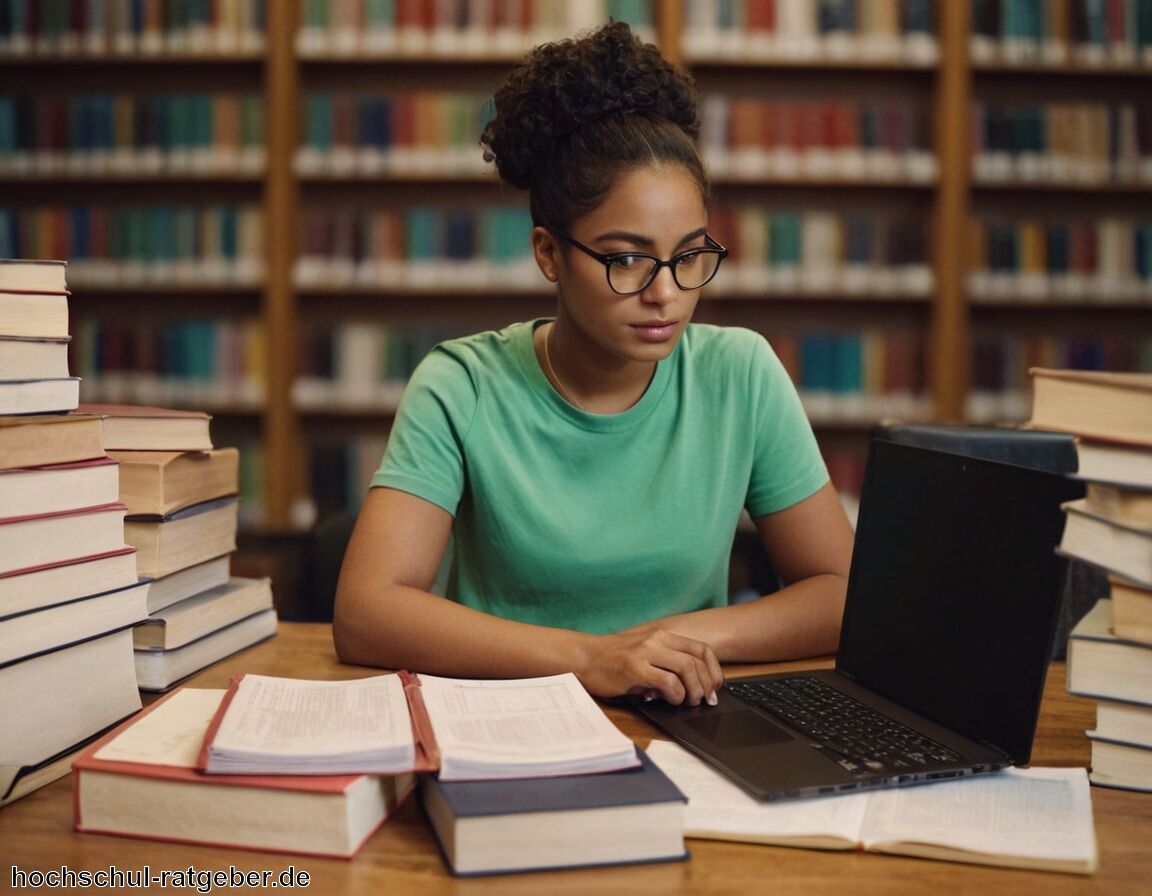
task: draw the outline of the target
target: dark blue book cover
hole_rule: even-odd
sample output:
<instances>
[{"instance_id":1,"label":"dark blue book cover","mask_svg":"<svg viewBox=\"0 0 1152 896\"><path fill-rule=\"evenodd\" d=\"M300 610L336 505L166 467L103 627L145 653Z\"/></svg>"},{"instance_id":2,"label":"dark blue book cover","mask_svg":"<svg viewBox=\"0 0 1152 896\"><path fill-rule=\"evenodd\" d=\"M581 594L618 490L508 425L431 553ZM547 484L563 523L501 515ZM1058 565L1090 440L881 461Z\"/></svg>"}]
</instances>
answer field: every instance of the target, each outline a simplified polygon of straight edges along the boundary
<instances>
[{"instance_id":1,"label":"dark blue book cover","mask_svg":"<svg viewBox=\"0 0 1152 896\"><path fill-rule=\"evenodd\" d=\"M422 779L422 798L448 865L456 875L490 874L573 867L680 860L688 857L683 844L683 807L687 798L641 749L637 751L641 766L609 773L526 779L442 782L430 774Z\"/></svg>"}]
</instances>

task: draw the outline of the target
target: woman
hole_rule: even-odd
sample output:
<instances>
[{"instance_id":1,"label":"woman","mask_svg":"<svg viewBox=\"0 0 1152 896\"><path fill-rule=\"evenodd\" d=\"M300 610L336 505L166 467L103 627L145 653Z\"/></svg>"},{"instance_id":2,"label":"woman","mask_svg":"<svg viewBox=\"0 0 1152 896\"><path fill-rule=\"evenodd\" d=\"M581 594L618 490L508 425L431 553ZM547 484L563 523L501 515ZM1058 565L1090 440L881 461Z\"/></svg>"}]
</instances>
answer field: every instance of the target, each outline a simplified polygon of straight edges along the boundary
<instances>
[{"instance_id":1,"label":"woman","mask_svg":"<svg viewBox=\"0 0 1152 896\"><path fill-rule=\"evenodd\" d=\"M690 324L700 288L715 275L726 252L707 232L708 183L693 142L699 125L692 82L618 22L583 38L538 47L495 95L496 113L481 139L504 181L529 193L534 260L557 291L557 316L445 343L432 351L414 373L346 554L335 606L335 641L343 661L456 676L500 678L574 672L591 694L605 697L633 693L691 705L715 701L723 661L764 661L829 653L836 647L853 537L792 385L765 340L750 331ZM742 508L747 508L784 587L776 594L739 605L726 604L727 570L732 538ZM445 599L430 592L451 541L452 558Z\"/></svg>"}]
</instances>

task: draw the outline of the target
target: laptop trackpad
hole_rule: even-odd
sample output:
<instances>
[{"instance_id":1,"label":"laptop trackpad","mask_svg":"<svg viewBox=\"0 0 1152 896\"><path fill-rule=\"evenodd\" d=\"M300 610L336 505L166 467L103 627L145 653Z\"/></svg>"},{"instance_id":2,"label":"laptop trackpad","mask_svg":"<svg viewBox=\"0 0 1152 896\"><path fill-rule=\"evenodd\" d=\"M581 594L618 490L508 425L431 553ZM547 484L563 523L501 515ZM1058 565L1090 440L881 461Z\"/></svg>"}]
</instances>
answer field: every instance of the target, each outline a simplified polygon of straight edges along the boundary
<instances>
[{"instance_id":1,"label":"laptop trackpad","mask_svg":"<svg viewBox=\"0 0 1152 896\"><path fill-rule=\"evenodd\" d=\"M749 710L715 713L685 719L684 723L703 739L721 749L730 749L793 740L793 735L764 718Z\"/></svg>"}]
</instances>

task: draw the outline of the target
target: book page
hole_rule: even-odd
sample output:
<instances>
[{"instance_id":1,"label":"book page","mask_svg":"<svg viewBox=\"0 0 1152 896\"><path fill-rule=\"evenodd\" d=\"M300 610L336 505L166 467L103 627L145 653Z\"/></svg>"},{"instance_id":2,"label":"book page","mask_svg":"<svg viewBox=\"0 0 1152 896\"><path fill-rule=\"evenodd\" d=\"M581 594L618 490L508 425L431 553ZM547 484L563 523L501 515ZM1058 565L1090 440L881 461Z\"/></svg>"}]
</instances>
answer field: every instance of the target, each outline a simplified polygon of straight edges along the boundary
<instances>
[{"instance_id":1,"label":"book page","mask_svg":"<svg viewBox=\"0 0 1152 896\"><path fill-rule=\"evenodd\" d=\"M244 675L212 741L212 768L216 768L216 758L274 757L315 761L320 772L326 756L343 762L350 757L384 756L386 763L407 771L414 761L411 723L401 681L395 673L345 681L320 681ZM361 765L358 771L384 771L379 765ZM282 769L299 767L284 765Z\"/></svg>"},{"instance_id":2,"label":"book page","mask_svg":"<svg viewBox=\"0 0 1152 896\"><path fill-rule=\"evenodd\" d=\"M458 773L482 775L481 766L500 767L507 776L529 775L541 766L549 768L541 774L571 774L636 766L639 762L632 742L617 729L571 673L525 680L469 680L420 675L421 692L442 757L441 778L452 779Z\"/></svg>"},{"instance_id":3,"label":"book page","mask_svg":"<svg viewBox=\"0 0 1152 896\"><path fill-rule=\"evenodd\" d=\"M648 755L689 799L685 812L685 836L692 837L832 849L851 849L856 845L868 798L865 794L821 797L816 799L760 803L720 773L678 745L667 741L653 740L647 748Z\"/></svg>"},{"instance_id":4,"label":"book page","mask_svg":"<svg viewBox=\"0 0 1152 896\"><path fill-rule=\"evenodd\" d=\"M989 855L1024 856L1063 862L1081 860L1095 867L1096 849L1090 789L1084 768L1034 768L1013 769L969 779L872 792L863 827L864 847L898 852L900 843L934 844Z\"/></svg>"},{"instance_id":5,"label":"book page","mask_svg":"<svg viewBox=\"0 0 1152 896\"><path fill-rule=\"evenodd\" d=\"M192 768L196 766L205 733L225 693L224 689L197 689L185 688L175 693L150 712L140 717L130 726L94 754L96 759Z\"/></svg>"}]
</instances>

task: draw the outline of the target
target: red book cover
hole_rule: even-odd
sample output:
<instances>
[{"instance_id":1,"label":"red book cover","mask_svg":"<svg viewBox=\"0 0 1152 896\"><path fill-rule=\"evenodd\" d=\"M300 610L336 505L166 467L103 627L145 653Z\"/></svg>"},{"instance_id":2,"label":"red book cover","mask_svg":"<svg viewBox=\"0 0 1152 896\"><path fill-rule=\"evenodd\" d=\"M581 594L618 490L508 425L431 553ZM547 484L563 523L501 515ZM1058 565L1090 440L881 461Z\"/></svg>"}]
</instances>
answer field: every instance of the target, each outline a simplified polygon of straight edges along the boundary
<instances>
[{"instance_id":1,"label":"red book cover","mask_svg":"<svg viewBox=\"0 0 1152 896\"><path fill-rule=\"evenodd\" d=\"M737 150L761 146L761 133L762 103L755 99L734 97L729 100L729 149Z\"/></svg>"},{"instance_id":2,"label":"red book cover","mask_svg":"<svg viewBox=\"0 0 1152 896\"><path fill-rule=\"evenodd\" d=\"M417 125L416 118L416 103L412 93L397 94L392 102L393 116L393 145L397 147L410 148L415 145Z\"/></svg>"},{"instance_id":3,"label":"red book cover","mask_svg":"<svg viewBox=\"0 0 1152 896\"><path fill-rule=\"evenodd\" d=\"M80 753L73 764L73 794L74 828L77 832L100 833L177 842L197 843L274 852L311 852L307 850L285 850L233 841L223 829L218 839L208 840L167 835L161 832L129 834L118 830L106 830L85 820L83 809L85 773L90 772L158 780L191 787L239 788L262 791L285 791L326 795L338 798L364 777L360 775L271 776L243 775L207 775L197 769L179 765L169 765L99 758L97 754L120 735L185 690L181 689L170 693L121 724ZM342 858L351 856L316 851L310 854ZM407 793L396 793L394 805L399 805ZM387 812L367 835L373 833L388 816ZM354 844L353 853L361 847L367 836L360 843Z\"/></svg>"},{"instance_id":4,"label":"red book cover","mask_svg":"<svg viewBox=\"0 0 1152 896\"><path fill-rule=\"evenodd\" d=\"M824 146L824 118L820 104L815 102L807 102L796 105L796 112L798 124L796 131L797 139L795 145L802 151L806 151Z\"/></svg>"},{"instance_id":5,"label":"red book cover","mask_svg":"<svg viewBox=\"0 0 1152 896\"><path fill-rule=\"evenodd\" d=\"M830 144L833 148L842 149L852 149L859 148L860 141L859 124L859 117L856 109L851 103L843 101L831 101L827 107L827 114L829 118Z\"/></svg>"},{"instance_id":6,"label":"red book cover","mask_svg":"<svg viewBox=\"0 0 1152 896\"><path fill-rule=\"evenodd\" d=\"M332 144L338 148L350 148L357 145L357 120L356 97L346 94L338 94L333 99L333 131Z\"/></svg>"},{"instance_id":7,"label":"red book cover","mask_svg":"<svg viewBox=\"0 0 1152 896\"><path fill-rule=\"evenodd\" d=\"M773 32L776 27L776 0L756 0L746 5L745 24L749 32Z\"/></svg>"},{"instance_id":8,"label":"red book cover","mask_svg":"<svg viewBox=\"0 0 1152 896\"><path fill-rule=\"evenodd\" d=\"M799 149L801 145L801 115L799 107L793 103L779 103L774 105L773 126L772 130L773 138L772 146L776 148Z\"/></svg>"},{"instance_id":9,"label":"red book cover","mask_svg":"<svg viewBox=\"0 0 1152 896\"><path fill-rule=\"evenodd\" d=\"M1106 13L1107 19L1107 35L1109 44L1121 44L1126 41L1125 26L1125 0L1108 0Z\"/></svg>"}]
</instances>

